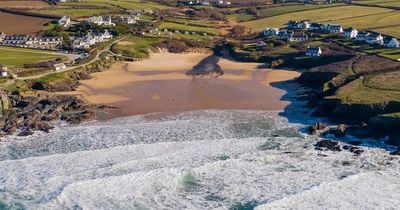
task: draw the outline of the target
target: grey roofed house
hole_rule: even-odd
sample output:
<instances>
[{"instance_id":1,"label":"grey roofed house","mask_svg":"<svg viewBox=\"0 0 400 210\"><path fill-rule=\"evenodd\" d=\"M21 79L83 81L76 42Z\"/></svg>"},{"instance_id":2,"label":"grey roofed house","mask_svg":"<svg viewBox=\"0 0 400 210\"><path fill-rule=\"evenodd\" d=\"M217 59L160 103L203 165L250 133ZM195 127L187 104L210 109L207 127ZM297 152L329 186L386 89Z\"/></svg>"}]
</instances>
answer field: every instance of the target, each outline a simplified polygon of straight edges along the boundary
<instances>
[{"instance_id":1,"label":"grey roofed house","mask_svg":"<svg viewBox=\"0 0 400 210\"><path fill-rule=\"evenodd\" d=\"M386 47L393 48L398 48L400 47L400 43L398 39L394 37L390 37L389 36L385 37L383 41L383 45Z\"/></svg>"}]
</instances>

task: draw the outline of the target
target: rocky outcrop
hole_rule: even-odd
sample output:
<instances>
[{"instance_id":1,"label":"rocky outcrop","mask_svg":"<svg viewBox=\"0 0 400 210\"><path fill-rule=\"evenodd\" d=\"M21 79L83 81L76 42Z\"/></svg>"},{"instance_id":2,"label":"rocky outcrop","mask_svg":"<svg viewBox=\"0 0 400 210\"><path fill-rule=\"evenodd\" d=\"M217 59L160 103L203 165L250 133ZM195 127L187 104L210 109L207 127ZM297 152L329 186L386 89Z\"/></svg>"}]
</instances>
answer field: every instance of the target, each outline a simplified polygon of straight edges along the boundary
<instances>
[{"instance_id":1,"label":"rocky outcrop","mask_svg":"<svg viewBox=\"0 0 400 210\"><path fill-rule=\"evenodd\" d=\"M0 120L0 128L3 134L9 135L14 134L19 130L21 130L17 135L24 136L30 135L35 131L49 132L53 128L49 123L56 120L63 120L75 124L86 120L93 119L95 115L94 111L92 111L90 106L84 101L75 96L63 95L59 96L47 95L40 95L25 97L18 95L11 95L9 98L11 107ZM69 117L64 117L65 113L69 113Z\"/></svg>"},{"instance_id":2,"label":"rocky outcrop","mask_svg":"<svg viewBox=\"0 0 400 210\"><path fill-rule=\"evenodd\" d=\"M1 91L0 94L0 115L4 115L3 114L11 109L11 102L8 96L5 92Z\"/></svg>"},{"instance_id":3,"label":"rocky outcrop","mask_svg":"<svg viewBox=\"0 0 400 210\"><path fill-rule=\"evenodd\" d=\"M322 132L326 131L327 127L327 125L319 122L318 123L314 123L316 124L310 126L308 129L308 130L311 135L315 135L321 132Z\"/></svg>"}]
</instances>

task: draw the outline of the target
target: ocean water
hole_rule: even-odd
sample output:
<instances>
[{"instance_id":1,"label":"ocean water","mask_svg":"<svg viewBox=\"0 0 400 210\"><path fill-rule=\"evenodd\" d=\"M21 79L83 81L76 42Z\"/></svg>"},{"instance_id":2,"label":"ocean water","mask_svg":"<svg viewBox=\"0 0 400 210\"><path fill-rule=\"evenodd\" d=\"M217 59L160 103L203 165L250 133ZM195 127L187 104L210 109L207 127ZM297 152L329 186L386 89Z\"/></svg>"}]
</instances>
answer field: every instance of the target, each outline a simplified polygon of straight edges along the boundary
<instances>
[{"instance_id":1,"label":"ocean water","mask_svg":"<svg viewBox=\"0 0 400 210\"><path fill-rule=\"evenodd\" d=\"M288 122L287 118L280 116L278 112L264 111L203 110L179 113L161 113L127 117L105 122L91 122L76 126L60 125L48 134L38 133L29 137L7 137L0 144L0 209L141 209L326 209L397 209L400 205L400 163L398 157L390 156L387 151L377 148L364 148L365 152L358 157L347 151L338 152L314 150L314 145L318 139L298 132L305 125Z\"/></svg>"}]
</instances>

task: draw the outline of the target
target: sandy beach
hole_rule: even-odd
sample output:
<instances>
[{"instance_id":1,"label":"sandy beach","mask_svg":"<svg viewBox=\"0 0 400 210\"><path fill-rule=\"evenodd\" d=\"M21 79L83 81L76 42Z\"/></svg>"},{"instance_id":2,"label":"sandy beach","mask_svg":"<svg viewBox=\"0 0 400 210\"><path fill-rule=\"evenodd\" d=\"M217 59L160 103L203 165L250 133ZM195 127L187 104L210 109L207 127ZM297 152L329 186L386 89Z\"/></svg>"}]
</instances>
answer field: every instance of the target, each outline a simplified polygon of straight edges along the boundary
<instances>
[{"instance_id":1,"label":"sandy beach","mask_svg":"<svg viewBox=\"0 0 400 210\"><path fill-rule=\"evenodd\" d=\"M299 72L263 68L260 63L241 63L217 57L217 65L225 74L216 78L204 77L194 79L184 74L201 61L212 55L199 53L177 54L162 52L163 53L152 54L150 58L139 62L123 63L115 64L110 70L94 74L92 79L84 81L74 93L82 96L94 104L105 104L116 107L106 118L111 118L156 112L164 112L187 111L202 109L231 109L254 110L283 110L289 102L280 100L286 91L272 87L270 83L289 80L299 76Z\"/></svg>"}]
</instances>

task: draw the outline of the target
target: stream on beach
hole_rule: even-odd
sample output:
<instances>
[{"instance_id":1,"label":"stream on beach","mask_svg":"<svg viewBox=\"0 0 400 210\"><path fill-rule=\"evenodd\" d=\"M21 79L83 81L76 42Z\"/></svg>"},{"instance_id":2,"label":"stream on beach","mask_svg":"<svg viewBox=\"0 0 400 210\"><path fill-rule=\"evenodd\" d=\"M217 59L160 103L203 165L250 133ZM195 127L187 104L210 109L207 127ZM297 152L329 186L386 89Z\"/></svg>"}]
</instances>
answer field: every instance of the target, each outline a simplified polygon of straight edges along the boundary
<instances>
[{"instance_id":1,"label":"stream on beach","mask_svg":"<svg viewBox=\"0 0 400 210\"><path fill-rule=\"evenodd\" d=\"M94 79L85 82L80 90L92 101L105 101L113 105L124 104L125 112L110 119L85 123L78 125L59 124L49 133L38 132L28 137L7 136L0 143L0 209L114 209L200 209L397 209L400 204L400 158L389 154L385 145L367 141L361 144L363 151L359 156L347 150L339 151L328 151L316 150L314 145L320 138L302 133L303 128L319 120L310 117L303 107L304 103L295 99L301 89L293 83L279 82L271 86L270 81L283 81L294 76L268 70L258 69L256 73L242 67L234 68L236 64L220 59L221 70L228 69L216 82L243 92L238 99L248 98L247 104L261 96L260 102L266 101L279 106L263 107L214 107L209 103L198 103L192 106L149 113L130 114L129 110L144 101L143 110L148 105L175 107L188 99L183 87L191 82L184 74L203 58L194 56L185 60L181 57L169 59L180 59L185 67L169 66L160 61L152 60L153 66L146 69L146 63L131 64L126 67L118 66L113 70L95 75ZM206 94L207 98L213 96L224 97L230 103L237 105L231 91ZM169 92L164 89L179 80L181 86L173 86L177 92ZM169 94L185 95L168 101ZM204 95L194 95L195 100L200 100ZM139 103L135 97L139 94L141 98ZM140 85L147 84L138 89L138 80ZM153 84L161 84L156 89ZM159 97L153 97L156 91ZM342 148L346 143L340 142ZM165 77L162 72L170 76Z\"/></svg>"}]
</instances>

